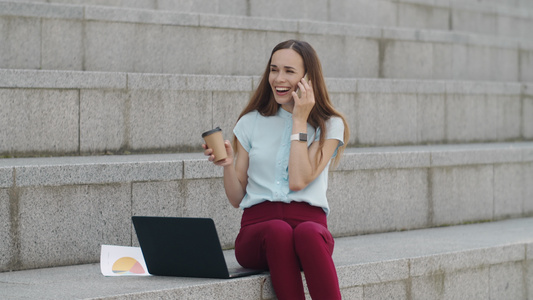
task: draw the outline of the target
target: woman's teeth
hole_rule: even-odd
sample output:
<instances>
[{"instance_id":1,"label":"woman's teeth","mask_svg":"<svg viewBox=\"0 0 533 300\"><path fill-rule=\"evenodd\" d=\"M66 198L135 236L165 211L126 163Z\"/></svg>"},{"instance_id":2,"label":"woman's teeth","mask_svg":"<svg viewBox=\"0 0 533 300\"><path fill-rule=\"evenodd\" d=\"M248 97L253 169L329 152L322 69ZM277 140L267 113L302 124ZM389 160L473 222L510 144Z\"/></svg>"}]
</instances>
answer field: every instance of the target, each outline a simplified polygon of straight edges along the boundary
<instances>
[{"instance_id":1,"label":"woman's teeth","mask_svg":"<svg viewBox=\"0 0 533 300\"><path fill-rule=\"evenodd\" d=\"M290 88L276 88L277 93L278 92L282 92L280 93L286 92L290 90Z\"/></svg>"}]
</instances>

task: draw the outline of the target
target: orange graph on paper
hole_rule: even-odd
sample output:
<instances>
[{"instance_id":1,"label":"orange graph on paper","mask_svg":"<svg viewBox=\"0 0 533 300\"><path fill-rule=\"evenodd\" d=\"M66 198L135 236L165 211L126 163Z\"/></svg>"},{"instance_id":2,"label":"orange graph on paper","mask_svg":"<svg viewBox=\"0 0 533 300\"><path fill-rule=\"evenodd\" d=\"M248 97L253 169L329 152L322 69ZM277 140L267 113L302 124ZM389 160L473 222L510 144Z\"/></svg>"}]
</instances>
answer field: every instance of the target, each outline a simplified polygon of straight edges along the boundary
<instances>
[{"instance_id":1,"label":"orange graph on paper","mask_svg":"<svg viewBox=\"0 0 533 300\"><path fill-rule=\"evenodd\" d=\"M145 274L146 272L141 264L135 259L131 257L122 257L115 262L112 267L112 272L118 274L124 275L133 274Z\"/></svg>"}]
</instances>

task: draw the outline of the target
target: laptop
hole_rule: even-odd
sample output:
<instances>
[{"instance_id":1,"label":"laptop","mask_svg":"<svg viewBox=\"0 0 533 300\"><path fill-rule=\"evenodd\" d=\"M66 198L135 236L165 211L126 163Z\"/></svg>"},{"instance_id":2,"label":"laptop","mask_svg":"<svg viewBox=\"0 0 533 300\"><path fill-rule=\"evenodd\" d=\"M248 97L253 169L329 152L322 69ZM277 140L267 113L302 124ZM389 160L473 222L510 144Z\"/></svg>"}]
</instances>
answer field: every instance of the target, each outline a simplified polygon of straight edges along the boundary
<instances>
[{"instance_id":1,"label":"laptop","mask_svg":"<svg viewBox=\"0 0 533 300\"><path fill-rule=\"evenodd\" d=\"M188 277L217 278L223 279L241 277L260 273L264 270L237 268L228 269L219 240L214 221L210 218L189 218L165 217L133 216L132 220L145 261L149 273L154 275Z\"/></svg>"}]
</instances>

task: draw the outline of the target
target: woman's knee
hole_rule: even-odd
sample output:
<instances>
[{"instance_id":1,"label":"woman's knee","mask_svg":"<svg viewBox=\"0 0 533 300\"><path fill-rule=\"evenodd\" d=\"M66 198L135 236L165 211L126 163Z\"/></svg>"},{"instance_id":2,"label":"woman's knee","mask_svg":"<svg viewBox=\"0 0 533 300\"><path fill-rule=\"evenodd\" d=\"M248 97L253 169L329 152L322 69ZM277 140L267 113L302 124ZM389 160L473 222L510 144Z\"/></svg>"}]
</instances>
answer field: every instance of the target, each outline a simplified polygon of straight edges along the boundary
<instances>
[{"instance_id":1,"label":"woman's knee","mask_svg":"<svg viewBox=\"0 0 533 300\"><path fill-rule=\"evenodd\" d=\"M271 220L264 223L267 229L264 236L265 242L281 243L288 242L292 244L293 240L293 228L286 222L282 220Z\"/></svg>"},{"instance_id":2,"label":"woman's knee","mask_svg":"<svg viewBox=\"0 0 533 300\"><path fill-rule=\"evenodd\" d=\"M292 245L293 241L293 229L286 221L275 219L246 226L245 228L242 228L237 239L236 243L245 243L249 241L261 241L262 244L281 243L289 240Z\"/></svg>"},{"instance_id":3,"label":"woman's knee","mask_svg":"<svg viewBox=\"0 0 533 300\"><path fill-rule=\"evenodd\" d=\"M239 263L244 266L250 267L253 263L255 267L258 262L266 266L266 255L272 251L289 251L290 249L294 249L293 230L289 224L281 220L271 220L250 225L249 225L241 229L235 243L235 254Z\"/></svg>"},{"instance_id":4,"label":"woman's knee","mask_svg":"<svg viewBox=\"0 0 533 300\"><path fill-rule=\"evenodd\" d=\"M317 223L313 222L303 222L297 226L294 230L294 240L296 249L300 248L304 250L308 247L315 247L324 246L332 252L333 248L334 242L333 238L327 228Z\"/></svg>"}]
</instances>

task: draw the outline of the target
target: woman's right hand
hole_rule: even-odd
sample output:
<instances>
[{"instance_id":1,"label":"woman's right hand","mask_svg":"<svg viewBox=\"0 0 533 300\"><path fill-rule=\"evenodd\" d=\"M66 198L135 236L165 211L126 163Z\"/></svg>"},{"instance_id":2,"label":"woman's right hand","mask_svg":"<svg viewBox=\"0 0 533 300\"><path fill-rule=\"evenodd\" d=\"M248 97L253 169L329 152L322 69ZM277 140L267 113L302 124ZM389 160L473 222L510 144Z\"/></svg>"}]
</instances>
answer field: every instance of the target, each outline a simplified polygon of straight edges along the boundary
<instances>
[{"instance_id":1,"label":"woman's right hand","mask_svg":"<svg viewBox=\"0 0 533 300\"><path fill-rule=\"evenodd\" d=\"M224 144L227 154L227 158L226 158L213 163L216 165L225 167L226 166L233 165L234 156L234 152L230 141L225 139ZM208 149L206 144L202 144L202 148L204 149L204 155L207 156L209 161L213 162L215 158L213 154L213 150L209 148Z\"/></svg>"}]
</instances>

